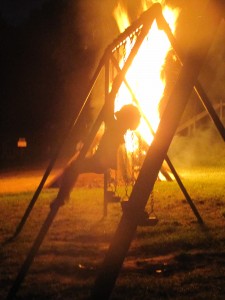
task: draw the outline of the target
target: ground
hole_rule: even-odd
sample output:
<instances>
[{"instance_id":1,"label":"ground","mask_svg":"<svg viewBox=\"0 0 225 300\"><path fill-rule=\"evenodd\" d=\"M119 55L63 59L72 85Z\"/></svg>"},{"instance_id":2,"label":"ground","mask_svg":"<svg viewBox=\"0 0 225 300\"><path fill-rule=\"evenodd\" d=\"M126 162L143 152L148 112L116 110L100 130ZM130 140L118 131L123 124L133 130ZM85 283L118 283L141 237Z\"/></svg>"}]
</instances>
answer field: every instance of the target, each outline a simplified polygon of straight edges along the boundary
<instances>
[{"instance_id":1,"label":"ground","mask_svg":"<svg viewBox=\"0 0 225 300\"><path fill-rule=\"evenodd\" d=\"M225 254L224 250L225 242L225 218L224 168L200 169L182 172L182 180L190 193L205 223L203 227L199 225L194 215L175 182L157 182L154 189L155 210L160 221L154 228L142 227L138 229L124 263L112 295L112 299L221 299L225 299ZM107 218L103 218L103 206L102 175L86 175L80 177L77 189L73 191L70 201L61 208L34 261L18 292L17 299L86 299L92 288L103 259L122 215L120 204L114 203L109 206ZM0 212L0 241L1 245L0 258L0 298L4 299L13 283L23 262L27 255L35 237L49 210L49 205L56 194L56 189L44 189L33 210L20 236L14 242L4 243L12 235L42 177L44 169L38 170L25 170L1 173Z\"/></svg>"}]
</instances>

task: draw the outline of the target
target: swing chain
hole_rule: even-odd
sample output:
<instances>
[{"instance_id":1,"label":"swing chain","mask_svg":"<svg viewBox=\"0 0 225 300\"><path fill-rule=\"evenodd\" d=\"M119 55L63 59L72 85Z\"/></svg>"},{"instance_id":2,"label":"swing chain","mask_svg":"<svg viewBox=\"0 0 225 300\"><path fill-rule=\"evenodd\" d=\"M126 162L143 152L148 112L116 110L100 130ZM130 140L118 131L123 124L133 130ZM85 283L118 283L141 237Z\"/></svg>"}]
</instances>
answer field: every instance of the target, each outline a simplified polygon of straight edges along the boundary
<instances>
[{"instance_id":1,"label":"swing chain","mask_svg":"<svg viewBox=\"0 0 225 300\"><path fill-rule=\"evenodd\" d=\"M134 145L134 131L133 133L132 131L131 136L133 147L131 157L131 183L132 187L134 186L135 182L135 160Z\"/></svg>"},{"instance_id":2,"label":"swing chain","mask_svg":"<svg viewBox=\"0 0 225 300\"><path fill-rule=\"evenodd\" d=\"M153 190L150 195L150 210L149 214L153 214L154 212L154 197Z\"/></svg>"},{"instance_id":3,"label":"swing chain","mask_svg":"<svg viewBox=\"0 0 225 300\"><path fill-rule=\"evenodd\" d=\"M115 194L116 194L117 190L117 174L115 170L115 176L112 175L112 173L111 169L108 169L107 172L107 179L108 177L107 184L107 189L111 191Z\"/></svg>"},{"instance_id":4,"label":"swing chain","mask_svg":"<svg viewBox=\"0 0 225 300\"><path fill-rule=\"evenodd\" d=\"M127 199L129 199L128 188L129 183L128 180L129 182L128 176L129 175L125 174L125 194L124 198ZM127 173L127 168L128 162L127 151L125 147L125 158L126 162L125 160L126 171Z\"/></svg>"},{"instance_id":5,"label":"swing chain","mask_svg":"<svg viewBox=\"0 0 225 300\"><path fill-rule=\"evenodd\" d=\"M142 150L143 146L142 139L139 135L138 137L138 141L139 145L138 150L139 150L138 155L138 171L140 171L142 164L142 159L143 161L142 156Z\"/></svg>"}]
</instances>

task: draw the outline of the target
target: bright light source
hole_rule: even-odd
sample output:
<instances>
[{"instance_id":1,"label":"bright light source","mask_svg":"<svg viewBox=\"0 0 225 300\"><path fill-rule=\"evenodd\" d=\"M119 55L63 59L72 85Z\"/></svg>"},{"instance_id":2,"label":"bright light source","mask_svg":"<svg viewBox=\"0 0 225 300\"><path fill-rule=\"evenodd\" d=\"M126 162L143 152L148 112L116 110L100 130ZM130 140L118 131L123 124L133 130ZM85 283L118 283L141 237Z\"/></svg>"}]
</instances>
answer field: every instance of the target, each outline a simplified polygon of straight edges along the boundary
<instances>
[{"instance_id":1,"label":"bright light source","mask_svg":"<svg viewBox=\"0 0 225 300\"><path fill-rule=\"evenodd\" d=\"M17 142L17 147L20 148L26 148L27 147L27 143L26 138L22 137L20 137Z\"/></svg>"}]
</instances>

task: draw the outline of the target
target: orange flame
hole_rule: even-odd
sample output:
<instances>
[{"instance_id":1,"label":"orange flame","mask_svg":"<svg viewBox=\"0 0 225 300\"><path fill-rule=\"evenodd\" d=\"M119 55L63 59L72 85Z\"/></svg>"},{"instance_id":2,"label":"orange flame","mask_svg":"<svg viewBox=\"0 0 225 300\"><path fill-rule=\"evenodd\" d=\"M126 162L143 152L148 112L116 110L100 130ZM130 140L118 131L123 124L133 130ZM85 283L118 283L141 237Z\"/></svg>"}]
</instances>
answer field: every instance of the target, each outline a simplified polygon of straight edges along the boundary
<instances>
[{"instance_id":1,"label":"orange flame","mask_svg":"<svg viewBox=\"0 0 225 300\"><path fill-rule=\"evenodd\" d=\"M113 15L116 21L120 32L123 32L126 28L130 26L130 21L127 13L125 7L121 4L123 3L118 2L116 7L115 8L113 12Z\"/></svg>"},{"instance_id":2,"label":"orange flame","mask_svg":"<svg viewBox=\"0 0 225 300\"><path fill-rule=\"evenodd\" d=\"M171 46L169 41L164 31L158 29L156 22L155 20L148 34L143 42L126 75L126 79L134 94L138 102L136 103L126 86L122 83L115 100L115 111L119 110L125 104L135 103L139 108L143 116L137 131L149 146L153 139L153 137L149 125L156 132L160 120L158 108L160 101L163 96L166 83L162 75L162 72L168 52ZM113 13L118 25L120 31L124 31L130 24L128 15L124 7L120 4L118 4ZM166 6L163 10L163 14L173 32L175 31L177 18L179 14L179 10ZM125 138L126 142L126 147L128 151L134 151L135 147L130 145L131 138L131 134L128 132ZM127 38L125 58L129 55L132 46ZM142 1L142 8L147 9L146 1ZM121 69L125 61L121 60L120 65Z\"/></svg>"}]
</instances>

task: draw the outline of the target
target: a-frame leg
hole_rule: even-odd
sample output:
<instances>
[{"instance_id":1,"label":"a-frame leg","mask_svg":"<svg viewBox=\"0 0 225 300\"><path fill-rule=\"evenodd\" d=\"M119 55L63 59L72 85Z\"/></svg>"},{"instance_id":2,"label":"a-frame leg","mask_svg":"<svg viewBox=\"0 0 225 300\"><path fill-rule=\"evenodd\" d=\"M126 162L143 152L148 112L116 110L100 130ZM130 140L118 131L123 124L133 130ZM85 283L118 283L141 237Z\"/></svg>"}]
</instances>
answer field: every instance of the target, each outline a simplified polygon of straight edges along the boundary
<instances>
[{"instance_id":1,"label":"a-frame leg","mask_svg":"<svg viewBox=\"0 0 225 300\"><path fill-rule=\"evenodd\" d=\"M6 300L13 299L25 277L38 251L57 213L59 209L63 204L65 199L60 198L56 198L52 203L50 207L50 210L37 236L24 262L13 284L12 288L11 288ZM83 158L84 159L87 152L100 126L103 120L105 109L105 107L103 107L87 139L87 141L84 145L77 159L82 163ZM79 174L78 173L73 177L75 182Z\"/></svg>"}]
</instances>

